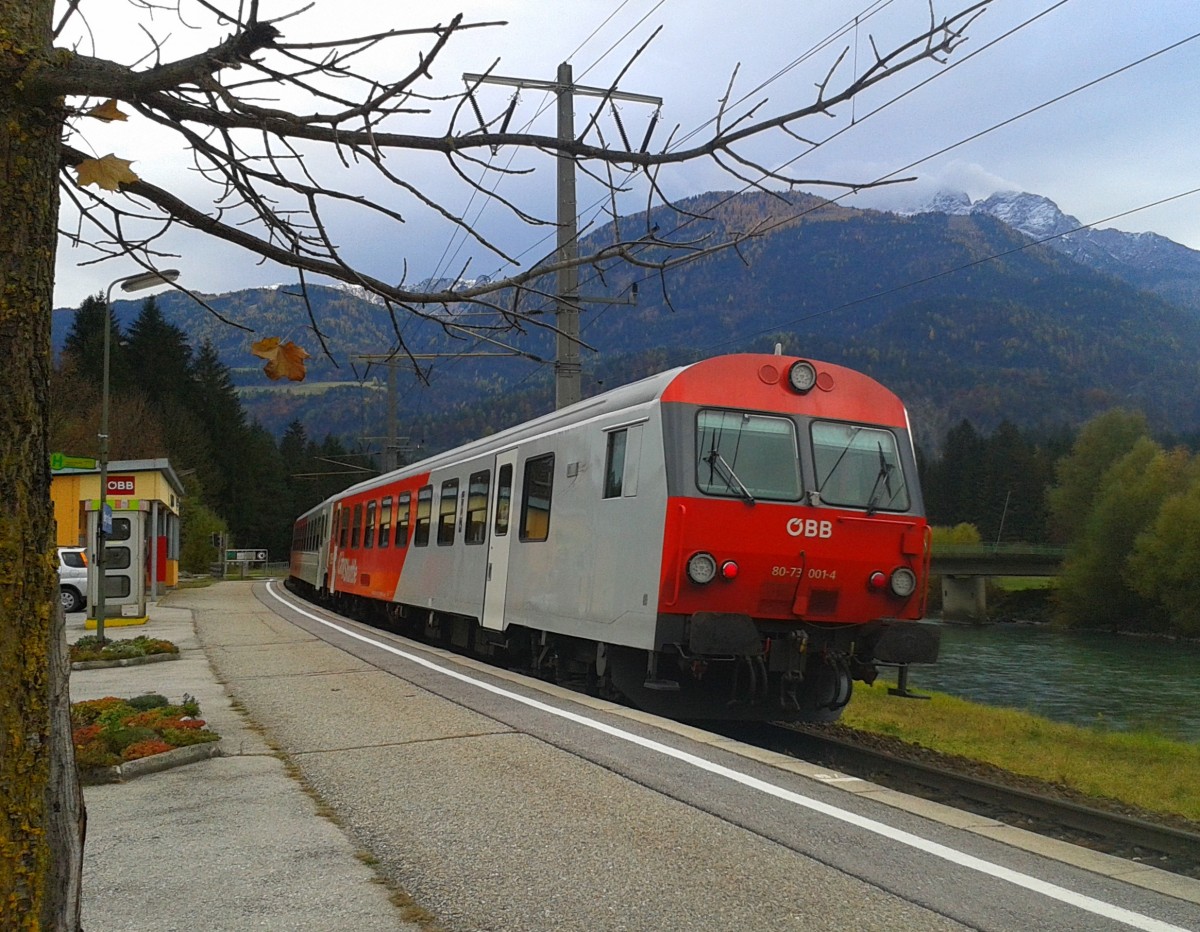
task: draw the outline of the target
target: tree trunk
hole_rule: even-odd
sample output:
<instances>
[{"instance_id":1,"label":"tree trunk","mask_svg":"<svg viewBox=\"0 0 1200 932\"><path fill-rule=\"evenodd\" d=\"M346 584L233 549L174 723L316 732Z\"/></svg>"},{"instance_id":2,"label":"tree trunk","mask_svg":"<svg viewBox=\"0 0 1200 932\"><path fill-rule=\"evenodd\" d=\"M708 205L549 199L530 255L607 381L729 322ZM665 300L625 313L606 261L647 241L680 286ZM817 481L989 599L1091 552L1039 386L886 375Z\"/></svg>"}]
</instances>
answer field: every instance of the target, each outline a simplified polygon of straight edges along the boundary
<instances>
[{"instance_id":1,"label":"tree trunk","mask_svg":"<svg viewBox=\"0 0 1200 932\"><path fill-rule=\"evenodd\" d=\"M84 817L71 740L63 622L58 602L47 439L51 317L58 206L57 183L60 139L64 116L60 101L25 101L21 78L31 68L50 66L53 0L0 0L0 291L0 787L0 924L6 929L78 930Z\"/></svg>"}]
</instances>

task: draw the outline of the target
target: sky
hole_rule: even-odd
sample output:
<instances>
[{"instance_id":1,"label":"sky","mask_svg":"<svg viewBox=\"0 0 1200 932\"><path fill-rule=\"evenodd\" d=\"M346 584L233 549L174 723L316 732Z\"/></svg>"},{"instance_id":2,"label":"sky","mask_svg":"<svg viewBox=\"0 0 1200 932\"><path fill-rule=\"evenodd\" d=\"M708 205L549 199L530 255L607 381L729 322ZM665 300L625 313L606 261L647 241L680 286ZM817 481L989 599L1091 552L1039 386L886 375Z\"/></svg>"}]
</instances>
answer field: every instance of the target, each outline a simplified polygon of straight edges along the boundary
<instances>
[{"instance_id":1,"label":"sky","mask_svg":"<svg viewBox=\"0 0 1200 932\"><path fill-rule=\"evenodd\" d=\"M978 200L996 191L1019 190L1044 195L1082 222L1129 231L1151 230L1200 250L1200 194L1186 194L1199 186L1200 5L1193 0L993 0L946 64L925 64L796 129L818 147L778 133L747 146L746 154L805 178L863 184L890 176L917 176L914 182L850 195L841 204L895 209L920 204L938 190L959 190ZM873 44L883 50L925 29L930 14L927 0L797 3L793 0L485 0L437 5L366 0L316 0L311 9L279 24L288 41L424 26L461 10L468 22L506 21L506 25L464 31L452 40L420 87L432 97L461 91L465 71L551 81L560 62L571 62L576 83L607 87L620 75L619 89L664 100L651 147L686 136L713 117L735 71L733 116L758 103L764 116L811 103L816 85L845 51L833 83L867 61ZM385 280L508 274L516 267L457 234L438 215L361 165L345 169L328 155L311 155L313 172L375 202L394 204L407 221L399 227L348 214L330 214L335 236L351 262ZM211 211L215 195L198 177L178 140L135 116L127 123L76 122L71 141L87 151L133 159L137 174ZM191 54L228 34L192 9L183 24L161 9L151 21L132 4L108 4L109 17L63 38L84 52L132 64L151 51L150 35L161 41L164 60ZM520 265L527 266L554 248L551 229L524 227L503 207L471 194L439 157L394 155L388 165L399 177L468 219ZM207 294L295 280L296 274L193 232L180 230L163 239L164 265L181 269L180 284ZM124 258L87 266L94 253L61 242L54 304L69 307L139 268ZM535 171L500 178L498 193L547 219L554 210L554 168L550 157L499 151L493 164ZM665 168L657 180L669 198L745 187L708 160ZM553 133L554 103L544 92L526 89L519 94L511 128ZM364 63L384 79L411 69L429 37L413 37ZM441 134L449 124L446 106L434 102L431 114L406 117L396 131ZM649 125L654 106L624 102L620 118L636 147ZM603 222L600 188L580 177L580 223ZM489 117L503 112L514 92L511 87L486 86L477 97ZM618 209L633 212L647 203L644 185L634 178ZM300 2L262 0L265 18L300 9ZM939 17L967 5L963 0L933 0ZM800 189L836 198L846 189L805 183ZM606 113L597 124L610 142L618 135L612 116ZM576 106L577 129L591 113L585 97ZM62 227L76 228L70 209L64 207Z\"/></svg>"}]
</instances>

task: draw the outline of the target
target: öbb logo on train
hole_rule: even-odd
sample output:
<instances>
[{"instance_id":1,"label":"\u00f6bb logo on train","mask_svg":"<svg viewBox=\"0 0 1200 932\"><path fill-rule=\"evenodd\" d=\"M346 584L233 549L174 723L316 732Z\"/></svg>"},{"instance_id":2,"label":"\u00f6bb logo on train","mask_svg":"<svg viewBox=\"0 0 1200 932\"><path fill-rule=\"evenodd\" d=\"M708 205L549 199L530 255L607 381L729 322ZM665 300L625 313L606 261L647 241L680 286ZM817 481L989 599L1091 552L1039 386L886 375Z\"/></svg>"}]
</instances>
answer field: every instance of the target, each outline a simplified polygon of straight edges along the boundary
<instances>
[{"instance_id":1,"label":"\u00f6bb logo on train","mask_svg":"<svg viewBox=\"0 0 1200 932\"><path fill-rule=\"evenodd\" d=\"M790 536L827 539L832 537L832 522L824 520L793 518L788 521L786 527L787 532Z\"/></svg>"}]
</instances>

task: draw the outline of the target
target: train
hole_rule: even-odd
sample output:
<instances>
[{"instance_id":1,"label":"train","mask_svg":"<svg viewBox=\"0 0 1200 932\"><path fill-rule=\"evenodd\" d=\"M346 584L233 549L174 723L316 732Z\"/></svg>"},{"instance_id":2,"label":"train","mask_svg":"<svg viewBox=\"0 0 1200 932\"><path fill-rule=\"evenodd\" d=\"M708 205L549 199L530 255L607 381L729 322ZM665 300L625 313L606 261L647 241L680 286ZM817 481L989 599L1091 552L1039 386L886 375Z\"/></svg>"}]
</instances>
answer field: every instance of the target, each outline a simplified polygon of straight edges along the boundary
<instances>
[{"instance_id":1,"label":"train","mask_svg":"<svg viewBox=\"0 0 1200 932\"><path fill-rule=\"evenodd\" d=\"M931 551L908 412L898 397L874 379L850 368L780 353L717 356L659 373L352 486L304 513L295 521L287 585L296 593L339 612L634 705L650 712L684 720L833 721L850 700L854 681L873 682L880 666L936 662L939 629L923 620Z\"/></svg>"}]
</instances>

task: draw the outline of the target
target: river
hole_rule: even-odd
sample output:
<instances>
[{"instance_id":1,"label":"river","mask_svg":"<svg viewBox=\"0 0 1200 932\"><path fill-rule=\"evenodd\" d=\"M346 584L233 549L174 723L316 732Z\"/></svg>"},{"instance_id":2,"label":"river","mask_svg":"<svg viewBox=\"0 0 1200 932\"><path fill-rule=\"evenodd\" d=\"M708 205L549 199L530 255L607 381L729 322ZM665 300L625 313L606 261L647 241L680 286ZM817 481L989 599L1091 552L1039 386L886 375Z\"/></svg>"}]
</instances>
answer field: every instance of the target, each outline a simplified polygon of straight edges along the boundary
<instances>
[{"instance_id":1,"label":"river","mask_svg":"<svg viewBox=\"0 0 1200 932\"><path fill-rule=\"evenodd\" d=\"M1074 632L1047 625L1013 624L970 625L944 624L941 652L938 664L911 668L909 688L919 693L923 687L979 703L1022 709L1053 720L1114 730L1146 730L1181 741L1200 743L1200 644L1172 642L1092 632Z\"/></svg>"}]
</instances>

